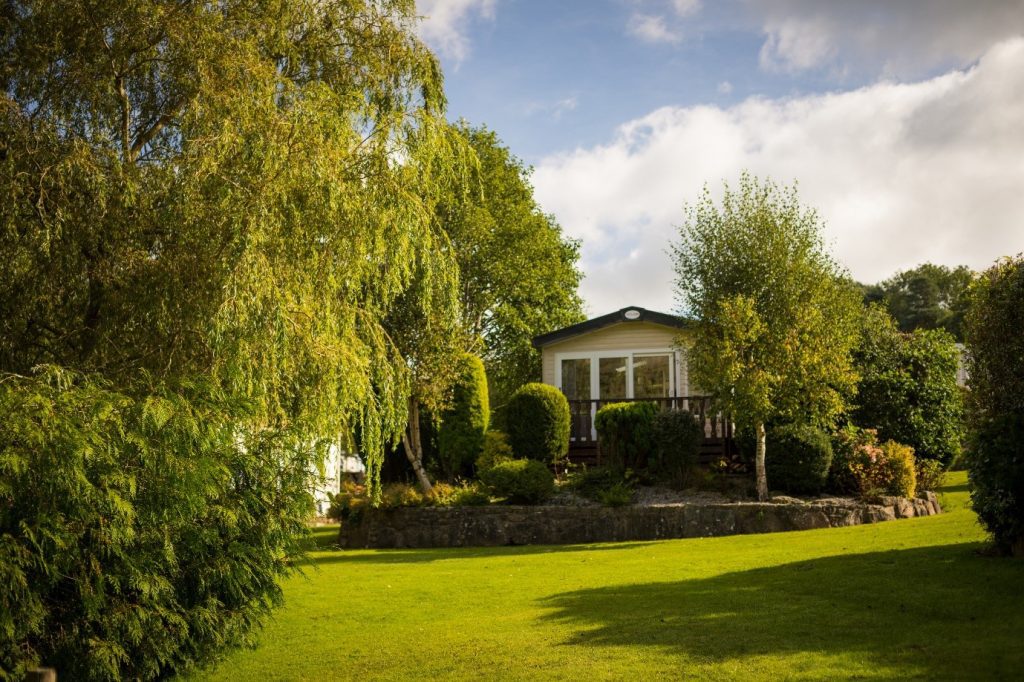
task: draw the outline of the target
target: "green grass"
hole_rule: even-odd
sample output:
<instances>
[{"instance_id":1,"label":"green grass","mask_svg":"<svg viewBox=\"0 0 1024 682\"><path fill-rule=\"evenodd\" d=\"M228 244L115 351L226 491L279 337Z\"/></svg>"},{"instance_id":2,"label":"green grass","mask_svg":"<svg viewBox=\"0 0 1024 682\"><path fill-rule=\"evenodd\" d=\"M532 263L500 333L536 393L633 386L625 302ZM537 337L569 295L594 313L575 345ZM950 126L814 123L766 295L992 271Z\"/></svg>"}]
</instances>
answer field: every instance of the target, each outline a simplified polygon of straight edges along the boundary
<instances>
[{"instance_id":1,"label":"green grass","mask_svg":"<svg viewBox=\"0 0 1024 682\"><path fill-rule=\"evenodd\" d=\"M821 531L619 544L440 550L339 551L330 548L337 528L317 529L313 567L285 584L286 604L269 623L256 650L235 652L215 669L198 678L215 680L426 679L646 679L657 678L764 679L1018 678L1024 668L1024 562L979 555L985 537L968 505L965 476L954 472L942 496L947 513L936 517Z\"/></svg>"}]
</instances>

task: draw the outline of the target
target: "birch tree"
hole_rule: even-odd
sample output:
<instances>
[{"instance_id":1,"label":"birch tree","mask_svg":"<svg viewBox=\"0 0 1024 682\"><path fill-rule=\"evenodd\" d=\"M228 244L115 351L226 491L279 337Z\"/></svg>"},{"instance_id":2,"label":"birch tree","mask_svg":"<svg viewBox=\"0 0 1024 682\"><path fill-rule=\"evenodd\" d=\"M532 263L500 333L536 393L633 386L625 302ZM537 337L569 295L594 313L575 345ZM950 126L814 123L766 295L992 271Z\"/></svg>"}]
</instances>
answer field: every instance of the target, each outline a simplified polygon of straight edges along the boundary
<instances>
[{"instance_id":1,"label":"birch tree","mask_svg":"<svg viewBox=\"0 0 1024 682\"><path fill-rule=\"evenodd\" d=\"M707 186L696 205L687 208L677 242L672 246L677 300L682 310L696 320L696 338L690 354L692 381L715 395L719 404L739 422L753 427L757 437L755 465L759 500L767 499L766 458L766 423L775 420L827 425L844 410L855 389L856 376L851 363L851 350L858 339L859 295L844 271L826 251L822 236L822 223L814 210L801 206L795 186L786 189L744 173L736 190L726 185L720 201L716 203Z\"/></svg>"}]
</instances>

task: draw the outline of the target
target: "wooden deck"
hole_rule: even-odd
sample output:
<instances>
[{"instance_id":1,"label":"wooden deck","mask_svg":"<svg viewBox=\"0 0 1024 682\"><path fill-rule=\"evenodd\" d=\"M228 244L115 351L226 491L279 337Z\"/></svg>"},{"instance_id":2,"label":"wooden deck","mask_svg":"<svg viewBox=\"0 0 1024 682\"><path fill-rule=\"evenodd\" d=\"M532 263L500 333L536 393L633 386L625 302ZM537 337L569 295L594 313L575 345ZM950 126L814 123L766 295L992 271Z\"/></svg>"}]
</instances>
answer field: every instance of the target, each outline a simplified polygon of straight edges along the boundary
<instances>
[{"instance_id":1,"label":"wooden deck","mask_svg":"<svg viewBox=\"0 0 1024 682\"><path fill-rule=\"evenodd\" d=\"M680 397L634 400L628 399L594 400L569 400L571 422L570 435L569 461L574 464L599 465L601 461L599 445L593 423L597 410L605 404L627 402L652 402L667 410L687 410L694 414L704 425L705 435L700 447L699 462L704 466L724 461L731 464L736 458L737 453L734 441L734 425L728 416L713 410L712 396L684 396Z\"/></svg>"}]
</instances>

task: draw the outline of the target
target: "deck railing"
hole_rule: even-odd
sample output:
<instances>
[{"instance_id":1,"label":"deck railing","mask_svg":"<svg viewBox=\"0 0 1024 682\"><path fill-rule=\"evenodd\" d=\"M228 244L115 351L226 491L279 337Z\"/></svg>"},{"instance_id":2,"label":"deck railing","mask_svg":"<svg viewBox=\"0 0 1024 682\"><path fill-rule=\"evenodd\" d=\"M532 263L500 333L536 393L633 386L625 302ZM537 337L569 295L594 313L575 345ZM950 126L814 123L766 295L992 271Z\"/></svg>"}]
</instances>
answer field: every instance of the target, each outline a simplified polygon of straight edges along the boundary
<instances>
[{"instance_id":1,"label":"deck railing","mask_svg":"<svg viewBox=\"0 0 1024 682\"><path fill-rule=\"evenodd\" d=\"M596 446L597 436L594 427L594 417L601 406L612 403L629 402L652 402L667 410L686 410L694 414L704 427L706 441L732 440L734 427L731 419L726 415L714 410L712 396L683 396L677 397L629 399L569 400L571 421L570 436L570 445L575 448Z\"/></svg>"}]
</instances>

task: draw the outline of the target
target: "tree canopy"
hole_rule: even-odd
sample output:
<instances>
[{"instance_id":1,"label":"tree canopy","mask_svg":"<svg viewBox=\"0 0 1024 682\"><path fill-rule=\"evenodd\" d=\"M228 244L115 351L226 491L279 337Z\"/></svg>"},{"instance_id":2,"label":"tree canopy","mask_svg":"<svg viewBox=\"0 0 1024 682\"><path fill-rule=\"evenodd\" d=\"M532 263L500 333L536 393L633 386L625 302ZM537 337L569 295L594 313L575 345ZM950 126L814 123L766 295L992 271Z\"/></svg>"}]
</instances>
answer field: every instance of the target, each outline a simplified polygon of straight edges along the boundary
<instances>
[{"instance_id":1,"label":"tree canopy","mask_svg":"<svg viewBox=\"0 0 1024 682\"><path fill-rule=\"evenodd\" d=\"M945 329L958 341L962 341L964 319L969 303L968 290L975 273L966 266L951 267L925 263L915 268L900 272L879 284L867 286L862 285L865 303L882 303L896 320L901 331L910 332L919 329Z\"/></svg>"},{"instance_id":2,"label":"tree canopy","mask_svg":"<svg viewBox=\"0 0 1024 682\"><path fill-rule=\"evenodd\" d=\"M758 436L757 463L759 497L766 498L765 457L765 423L774 420L827 426L845 408L856 382L849 351L857 340L858 294L840 266L825 252L818 215L800 204L795 186L784 189L744 173L736 190L726 185L720 203L716 203L707 187L696 205L689 207L672 251L679 307L696 320L694 344L689 353L692 382L714 395L739 423L753 426Z\"/></svg>"},{"instance_id":3,"label":"tree canopy","mask_svg":"<svg viewBox=\"0 0 1024 682\"><path fill-rule=\"evenodd\" d=\"M459 295L464 327L471 341L469 351L481 354L487 367L493 405L502 406L516 389L540 375L539 353L530 345L533 336L583 320L582 303L577 291L582 275L578 268L579 242L566 238L552 216L543 213L535 200L529 180L530 170L503 145L495 132L461 122L456 129L474 151L479 165L469 191L440 206L441 223L451 242L460 275Z\"/></svg>"},{"instance_id":4,"label":"tree canopy","mask_svg":"<svg viewBox=\"0 0 1024 682\"><path fill-rule=\"evenodd\" d=\"M211 374L232 393L257 402L265 423L300 423L312 433L358 432L371 464L404 423L408 380L405 364L389 343L379 322L416 275L425 306L448 304L431 293L436 282L443 289L456 265L434 218L434 205L466 165L460 142L443 119L444 99L438 61L414 36L412 0L270 1L227 0L219 3L9 2L0 65L3 88L0 183L7 200L0 209L0 326L0 370L24 373L42 362L99 373L123 389L145 391L150 383Z\"/></svg>"}]
</instances>

